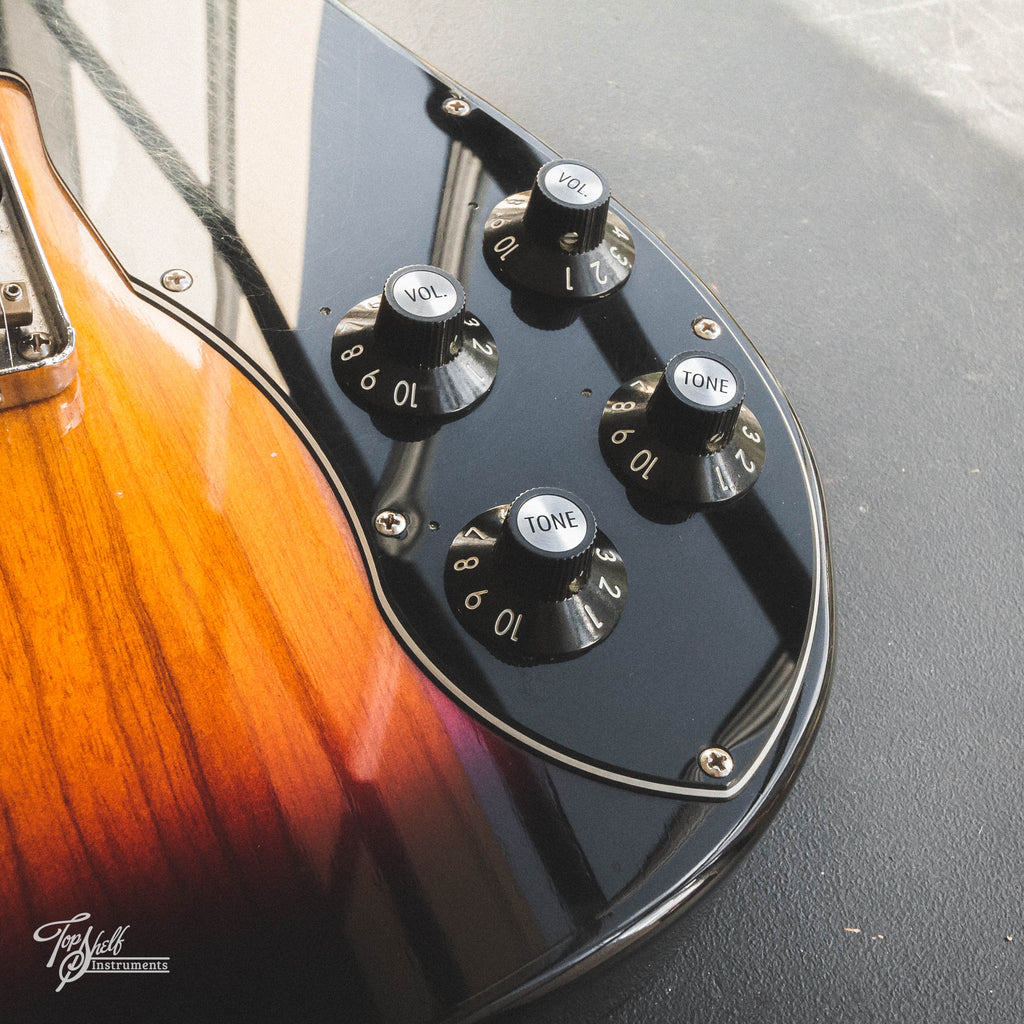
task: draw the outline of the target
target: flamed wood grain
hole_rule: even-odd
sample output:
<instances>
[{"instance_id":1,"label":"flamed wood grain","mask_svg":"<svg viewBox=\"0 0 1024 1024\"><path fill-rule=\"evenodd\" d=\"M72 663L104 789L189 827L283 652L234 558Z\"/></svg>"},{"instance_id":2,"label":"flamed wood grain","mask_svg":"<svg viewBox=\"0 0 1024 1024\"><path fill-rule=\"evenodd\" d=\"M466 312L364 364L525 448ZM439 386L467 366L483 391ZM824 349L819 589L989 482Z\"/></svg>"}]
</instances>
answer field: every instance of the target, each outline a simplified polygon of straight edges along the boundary
<instances>
[{"instance_id":1,"label":"flamed wood grain","mask_svg":"<svg viewBox=\"0 0 1024 1024\"><path fill-rule=\"evenodd\" d=\"M472 790L463 759L488 756L478 727L440 695L401 649L379 616L349 524L318 467L270 401L217 351L133 294L55 178L45 156L30 98L15 81L0 81L0 128L78 338L80 372L76 383L54 400L0 412L0 617L4 630L0 700L0 981L7 996L20 985L51 993L55 979L31 933L40 925L85 910L100 928L131 924L132 952L177 956L189 937L230 947L249 927L292 916L301 935L302 914L313 906L348 953L374 1006L415 1019L465 984L486 984L542 948L540 936ZM409 919L426 921L444 940L441 970L409 936Z\"/></svg>"}]
</instances>

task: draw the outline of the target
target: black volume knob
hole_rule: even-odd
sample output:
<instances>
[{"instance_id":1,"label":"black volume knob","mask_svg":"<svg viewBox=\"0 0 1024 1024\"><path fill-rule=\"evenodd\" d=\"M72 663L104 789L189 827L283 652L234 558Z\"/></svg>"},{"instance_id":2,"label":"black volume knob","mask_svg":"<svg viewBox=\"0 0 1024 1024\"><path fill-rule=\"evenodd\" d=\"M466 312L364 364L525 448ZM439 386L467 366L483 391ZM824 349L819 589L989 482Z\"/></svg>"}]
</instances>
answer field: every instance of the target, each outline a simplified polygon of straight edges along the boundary
<instances>
[{"instance_id":1,"label":"black volume knob","mask_svg":"<svg viewBox=\"0 0 1024 1024\"><path fill-rule=\"evenodd\" d=\"M603 241L610 201L610 190L605 179L597 170L579 163L564 161L554 161L540 168L524 211L523 224L528 233L540 243L552 247L557 246L566 251L589 252Z\"/></svg>"},{"instance_id":2,"label":"black volume knob","mask_svg":"<svg viewBox=\"0 0 1024 1024\"><path fill-rule=\"evenodd\" d=\"M530 191L510 195L493 209L484 230L484 252L490 268L507 283L564 300L587 300L603 297L622 285L630 275L635 257L635 245L625 222L609 208L610 192L606 179L595 169L578 161L554 160L541 167Z\"/></svg>"},{"instance_id":3,"label":"black volume knob","mask_svg":"<svg viewBox=\"0 0 1024 1024\"><path fill-rule=\"evenodd\" d=\"M497 506L475 517L454 539L446 561L445 588L452 611L468 631L503 661L522 665L563 660L580 654L608 636L620 618L627 596L626 572L620 555L597 527L593 513L582 500L565 490L550 487L528 490L509 505Z\"/></svg>"},{"instance_id":4,"label":"black volume knob","mask_svg":"<svg viewBox=\"0 0 1024 1024\"><path fill-rule=\"evenodd\" d=\"M464 290L456 278L436 268L421 265L399 269L387 279L382 295L374 332L384 341L395 358L408 365L426 368L437 368L451 361L458 352L466 300Z\"/></svg>"},{"instance_id":5,"label":"black volume knob","mask_svg":"<svg viewBox=\"0 0 1024 1024\"><path fill-rule=\"evenodd\" d=\"M464 288L454 276L436 267L417 265L400 268L387 278L382 294L365 300L347 312L333 334L332 364L336 379L351 399L364 408L407 417L443 417L461 413L483 398L494 382L498 359L494 338L479 319L467 314Z\"/></svg>"},{"instance_id":6,"label":"black volume knob","mask_svg":"<svg viewBox=\"0 0 1024 1024\"><path fill-rule=\"evenodd\" d=\"M722 356L710 352L684 352L670 359L663 372L646 374L619 387L607 402L599 426L600 449L613 473L628 487L670 503L700 507L731 500L748 490L759 476L765 460L764 434L754 414L744 403L745 387L739 369Z\"/></svg>"}]
</instances>

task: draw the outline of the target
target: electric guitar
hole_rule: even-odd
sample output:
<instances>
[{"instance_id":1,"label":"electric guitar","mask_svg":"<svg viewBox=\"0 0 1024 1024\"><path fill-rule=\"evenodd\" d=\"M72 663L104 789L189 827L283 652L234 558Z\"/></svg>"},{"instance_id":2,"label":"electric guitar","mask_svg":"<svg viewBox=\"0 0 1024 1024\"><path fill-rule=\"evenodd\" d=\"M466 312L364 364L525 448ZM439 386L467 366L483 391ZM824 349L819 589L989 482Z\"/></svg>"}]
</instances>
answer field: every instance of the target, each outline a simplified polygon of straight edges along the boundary
<instances>
[{"instance_id":1,"label":"electric guitar","mask_svg":"<svg viewBox=\"0 0 1024 1024\"><path fill-rule=\"evenodd\" d=\"M0 551L0 609L9 634L0 651L0 997L3 1020L471 1022L536 995L661 926L726 871L764 827L794 778L822 712L832 659L831 581L823 503L809 448L777 382L715 296L617 201L600 169L553 154L505 118L330 4L319 21L305 164L294 172L309 191L297 234L267 206L233 210L251 178L199 174L67 12L40 3L33 12L96 115L174 193L162 212L205 241L205 264L142 268L151 213L144 191L123 190L123 207L140 218L128 243L89 208L87 132L74 145L44 124L59 79L16 62L0 82L0 424L3 428Z\"/></svg>"}]
</instances>

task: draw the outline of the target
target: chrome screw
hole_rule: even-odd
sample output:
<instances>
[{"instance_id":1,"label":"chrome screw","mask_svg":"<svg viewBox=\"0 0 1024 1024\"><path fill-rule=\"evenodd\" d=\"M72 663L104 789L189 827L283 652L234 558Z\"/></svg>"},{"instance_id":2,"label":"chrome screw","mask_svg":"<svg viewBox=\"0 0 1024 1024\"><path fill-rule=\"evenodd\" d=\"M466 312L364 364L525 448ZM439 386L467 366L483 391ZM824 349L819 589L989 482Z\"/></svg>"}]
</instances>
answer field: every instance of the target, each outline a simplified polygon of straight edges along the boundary
<instances>
[{"instance_id":1,"label":"chrome screw","mask_svg":"<svg viewBox=\"0 0 1024 1024\"><path fill-rule=\"evenodd\" d=\"M31 362L39 361L47 358L55 352L51 337L45 333L39 332L28 336L17 346L20 357Z\"/></svg>"},{"instance_id":2,"label":"chrome screw","mask_svg":"<svg viewBox=\"0 0 1024 1024\"><path fill-rule=\"evenodd\" d=\"M456 97L450 97L441 105L444 112L450 115L460 117L466 116L470 113L472 108L466 100Z\"/></svg>"},{"instance_id":3,"label":"chrome screw","mask_svg":"<svg viewBox=\"0 0 1024 1024\"><path fill-rule=\"evenodd\" d=\"M706 340L713 340L719 337L721 333L721 327L718 322L708 317L698 317L691 325L694 333L698 336Z\"/></svg>"},{"instance_id":4,"label":"chrome screw","mask_svg":"<svg viewBox=\"0 0 1024 1024\"><path fill-rule=\"evenodd\" d=\"M22 297L23 291L20 285L16 282L10 282L5 285L3 289L3 297L10 301L17 301Z\"/></svg>"},{"instance_id":5,"label":"chrome screw","mask_svg":"<svg viewBox=\"0 0 1024 1024\"><path fill-rule=\"evenodd\" d=\"M579 241L579 233L574 231L568 231L559 238L560 247L567 253L573 253L577 248Z\"/></svg>"},{"instance_id":6,"label":"chrome screw","mask_svg":"<svg viewBox=\"0 0 1024 1024\"><path fill-rule=\"evenodd\" d=\"M181 269L171 269L163 274L161 280L162 285L166 290L174 292L183 292L189 289L193 283L193 278L191 274L185 270Z\"/></svg>"},{"instance_id":7,"label":"chrome screw","mask_svg":"<svg viewBox=\"0 0 1024 1024\"><path fill-rule=\"evenodd\" d=\"M730 754L722 748L712 747L702 751L699 756L699 764L702 771L713 778L725 778L731 774L735 765Z\"/></svg>"},{"instance_id":8,"label":"chrome screw","mask_svg":"<svg viewBox=\"0 0 1024 1024\"><path fill-rule=\"evenodd\" d=\"M379 512L376 516L374 522L374 526L379 535L390 537L400 537L406 532L408 525L408 519L401 513L390 509Z\"/></svg>"}]
</instances>

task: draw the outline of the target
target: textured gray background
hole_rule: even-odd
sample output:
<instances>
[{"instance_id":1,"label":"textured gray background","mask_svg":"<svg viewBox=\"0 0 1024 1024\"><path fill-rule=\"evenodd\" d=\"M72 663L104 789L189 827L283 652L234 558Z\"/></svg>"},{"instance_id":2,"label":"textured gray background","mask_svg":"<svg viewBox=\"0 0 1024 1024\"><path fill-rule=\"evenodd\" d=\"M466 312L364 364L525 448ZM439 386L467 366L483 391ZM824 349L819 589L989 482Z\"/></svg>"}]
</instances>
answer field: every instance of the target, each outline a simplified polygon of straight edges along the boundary
<instances>
[{"instance_id":1,"label":"textured gray background","mask_svg":"<svg viewBox=\"0 0 1024 1024\"><path fill-rule=\"evenodd\" d=\"M603 168L618 198L659 233L715 289L779 376L808 434L827 490L835 567L839 641L831 704L804 772L771 829L733 876L653 941L510 1018L508 1022L689 1022L1020 1021L1024 976L1024 821L1020 755L1024 460L1020 378L1024 196L1024 14L1018 2L767 0L740 2L589 3L354 0L355 10L562 152Z\"/></svg>"}]
</instances>

